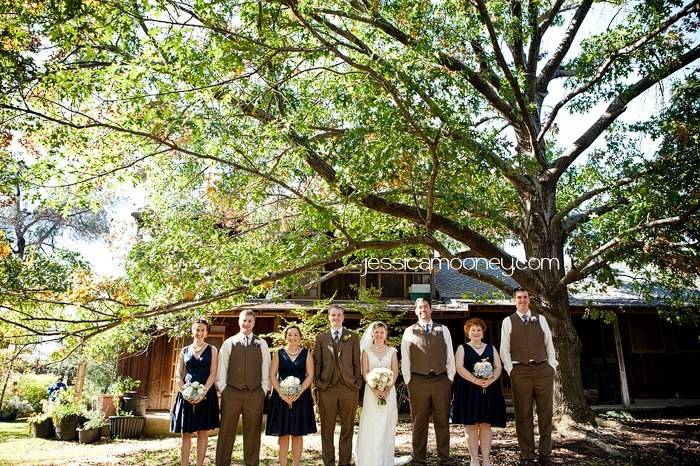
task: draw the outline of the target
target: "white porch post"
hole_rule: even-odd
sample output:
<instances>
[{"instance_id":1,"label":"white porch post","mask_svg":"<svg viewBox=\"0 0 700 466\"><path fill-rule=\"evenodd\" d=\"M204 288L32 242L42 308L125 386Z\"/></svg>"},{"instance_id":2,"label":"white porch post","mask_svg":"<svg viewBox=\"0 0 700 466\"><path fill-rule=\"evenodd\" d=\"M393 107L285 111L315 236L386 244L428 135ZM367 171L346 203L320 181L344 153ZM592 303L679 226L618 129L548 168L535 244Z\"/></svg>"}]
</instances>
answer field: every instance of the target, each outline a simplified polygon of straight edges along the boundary
<instances>
[{"instance_id":1,"label":"white porch post","mask_svg":"<svg viewBox=\"0 0 700 466\"><path fill-rule=\"evenodd\" d=\"M620 377L621 389L622 403L624 407L630 407L630 398L627 378L624 359L623 349L621 341L621 336L618 316L617 315L613 322L614 338L616 350L619 373Z\"/></svg>"}]
</instances>

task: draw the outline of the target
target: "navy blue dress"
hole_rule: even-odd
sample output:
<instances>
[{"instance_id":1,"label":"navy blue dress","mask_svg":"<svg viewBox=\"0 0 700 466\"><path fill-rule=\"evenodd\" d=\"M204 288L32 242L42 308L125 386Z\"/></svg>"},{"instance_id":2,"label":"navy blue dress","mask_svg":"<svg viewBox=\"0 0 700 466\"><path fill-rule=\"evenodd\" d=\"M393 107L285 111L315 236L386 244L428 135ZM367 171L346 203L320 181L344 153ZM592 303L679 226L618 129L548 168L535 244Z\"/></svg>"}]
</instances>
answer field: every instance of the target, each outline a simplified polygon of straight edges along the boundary
<instances>
[{"instance_id":1,"label":"navy blue dress","mask_svg":"<svg viewBox=\"0 0 700 466\"><path fill-rule=\"evenodd\" d=\"M310 389L308 387L293 404L291 410L287 403L281 399L277 391L273 391L266 426L266 434L274 436L301 436L316 432L316 423L313 408L313 403ZM290 376L297 377L302 383L306 377L306 361L309 353L308 349L302 349L296 359L292 360L283 348L278 350L279 365L278 376L280 381Z\"/></svg>"},{"instance_id":2,"label":"navy blue dress","mask_svg":"<svg viewBox=\"0 0 700 466\"><path fill-rule=\"evenodd\" d=\"M191 433L203 430L211 430L219 427L219 407L216 389L214 385L209 389L205 398L197 404L193 404L184 399L182 393L178 391L171 415L170 431L174 433ZM212 358L212 346L208 345L202 352L199 359L196 358L188 345L182 351L186 371L185 382L198 382L204 385L209 377Z\"/></svg>"},{"instance_id":3,"label":"navy blue dress","mask_svg":"<svg viewBox=\"0 0 700 466\"><path fill-rule=\"evenodd\" d=\"M456 424L471 425L479 423L487 423L497 427L505 427L506 421L505 403L499 381L494 382L486 388L486 393L483 392L483 388L464 379L457 374L454 386L454 393L450 416L450 422ZM487 343L484 351L480 356L469 344L462 344L464 355L464 368L473 374L474 370L474 364L485 358L494 366L494 350L493 345Z\"/></svg>"}]
</instances>

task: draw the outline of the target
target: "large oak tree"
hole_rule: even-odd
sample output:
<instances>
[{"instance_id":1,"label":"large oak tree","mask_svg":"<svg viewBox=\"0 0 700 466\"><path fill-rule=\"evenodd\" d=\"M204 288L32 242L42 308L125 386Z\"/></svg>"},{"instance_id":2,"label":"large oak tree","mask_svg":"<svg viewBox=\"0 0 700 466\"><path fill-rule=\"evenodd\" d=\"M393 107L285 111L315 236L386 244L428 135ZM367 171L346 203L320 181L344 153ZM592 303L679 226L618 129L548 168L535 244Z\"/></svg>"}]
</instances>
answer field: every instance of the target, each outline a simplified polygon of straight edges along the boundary
<instances>
[{"instance_id":1,"label":"large oak tree","mask_svg":"<svg viewBox=\"0 0 700 466\"><path fill-rule=\"evenodd\" d=\"M132 297L150 305L111 318L152 317L205 306L222 308L247 294L292 285L301 273L335 262L343 270L365 255L400 254L409 249L436 250L445 256L473 256L518 262L503 247L508 241L522 245L526 259L557 259L559 266L541 269L513 268L513 279L536 294L535 307L551 321L560 367L557 377L557 413L590 423L594 418L584 399L580 371L581 346L570 317L569 289L589 278L614 284L617 263L626 265L641 280L662 275L670 288L696 279L698 209L697 150L673 148L696 144L682 121L664 125L661 118L619 121L629 107L673 78L681 82L698 65L698 3L673 1L505 1L351 0L203 1L199 0L73 1L34 4L17 12L11 30L18 39L1 57L15 78L2 78L4 123L46 148L45 157L55 161L60 181L98 188L105 177L128 176L150 189L149 208L137 215L140 230L128 263ZM648 150L646 132L665 139L661 150ZM507 284L479 271L469 271L480 278L507 292ZM561 124L575 114L576 124ZM35 54L16 52L24 46Z\"/></svg>"}]
</instances>

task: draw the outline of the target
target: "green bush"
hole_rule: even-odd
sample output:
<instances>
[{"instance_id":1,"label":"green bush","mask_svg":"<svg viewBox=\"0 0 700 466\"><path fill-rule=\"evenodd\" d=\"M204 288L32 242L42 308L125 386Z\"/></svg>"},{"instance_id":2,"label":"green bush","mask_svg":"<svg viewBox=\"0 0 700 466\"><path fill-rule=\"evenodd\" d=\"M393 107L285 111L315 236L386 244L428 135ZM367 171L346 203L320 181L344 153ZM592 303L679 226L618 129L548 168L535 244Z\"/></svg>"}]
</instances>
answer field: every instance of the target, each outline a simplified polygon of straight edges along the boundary
<instances>
[{"instance_id":1,"label":"green bush","mask_svg":"<svg viewBox=\"0 0 700 466\"><path fill-rule=\"evenodd\" d=\"M141 381L128 377L119 376L113 385L112 389L112 393L115 394L122 395L126 392L132 391L136 391L140 385Z\"/></svg>"},{"instance_id":2,"label":"green bush","mask_svg":"<svg viewBox=\"0 0 700 466\"><path fill-rule=\"evenodd\" d=\"M73 415L78 415L82 413L85 407L82 400L77 400L75 396L75 392L73 388L69 388L60 391L57 402L51 403L51 416L55 425L59 424L63 418Z\"/></svg>"},{"instance_id":3,"label":"green bush","mask_svg":"<svg viewBox=\"0 0 700 466\"><path fill-rule=\"evenodd\" d=\"M23 417L29 415L32 411L31 405L26 401L15 395L4 399L1 407L0 408L0 418L5 419L13 419L16 417Z\"/></svg>"},{"instance_id":4,"label":"green bush","mask_svg":"<svg viewBox=\"0 0 700 466\"><path fill-rule=\"evenodd\" d=\"M53 374L38 374L31 372L20 375L17 381L16 392L19 397L28 401L35 412L41 412L41 401L48 399L47 388L56 381L57 376Z\"/></svg>"},{"instance_id":5,"label":"green bush","mask_svg":"<svg viewBox=\"0 0 700 466\"><path fill-rule=\"evenodd\" d=\"M83 416L87 419L84 423L81 428L82 430L103 428L102 427L108 424L108 422L104 415L100 412L95 410L83 411Z\"/></svg>"}]
</instances>

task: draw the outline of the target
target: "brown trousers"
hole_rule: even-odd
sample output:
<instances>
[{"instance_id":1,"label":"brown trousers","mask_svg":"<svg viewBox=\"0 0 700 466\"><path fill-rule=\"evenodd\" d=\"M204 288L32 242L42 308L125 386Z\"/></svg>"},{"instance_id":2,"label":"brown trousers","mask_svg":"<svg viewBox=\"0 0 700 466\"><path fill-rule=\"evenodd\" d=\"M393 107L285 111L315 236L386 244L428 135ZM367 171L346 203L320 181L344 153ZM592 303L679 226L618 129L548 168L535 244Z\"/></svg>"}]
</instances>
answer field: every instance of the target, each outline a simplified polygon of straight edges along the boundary
<instances>
[{"instance_id":1,"label":"brown trousers","mask_svg":"<svg viewBox=\"0 0 700 466\"><path fill-rule=\"evenodd\" d=\"M359 398L357 390L353 390L341 383L335 383L322 390L318 390L317 395L321 428L322 454L324 466L335 466L335 458L334 435L337 415L340 414L339 462L340 466L351 465L352 445L352 439L355 417Z\"/></svg>"},{"instance_id":2,"label":"brown trousers","mask_svg":"<svg viewBox=\"0 0 700 466\"><path fill-rule=\"evenodd\" d=\"M436 438L438 456L440 460L449 460L449 444L450 440L449 421L449 416L451 397L451 383L446 373L436 376L426 376L413 373L408 384L412 424L413 422L412 439L413 463L426 464L428 430L431 410L432 414Z\"/></svg>"},{"instance_id":3,"label":"brown trousers","mask_svg":"<svg viewBox=\"0 0 700 466\"><path fill-rule=\"evenodd\" d=\"M533 402L536 403L539 437L539 458L550 458L552 449L552 442L551 435L552 429L554 370L548 363L544 362L534 366L529 366L521 364L514 364L510 376L512 383L512 391L515 416L516 430L520 451L521 460L533 460L535 447L534 436Z\"/></svg>"},{"instance_id":4,"label":"brown trousers","mask_svg":"<svg viewBox=\"0 0 700 466\"><path fill-rule=\"evenodd\" d=\"M258 466L259 462L261 442L261 432L264 396L263 389L251 390L237 390L228 385L221 394L221 419L216 452L216 466L229 466L231 462L232 451L234 446L239 419L242 414L244 462L245 466Z\"/></svg>"}]
</instances>

